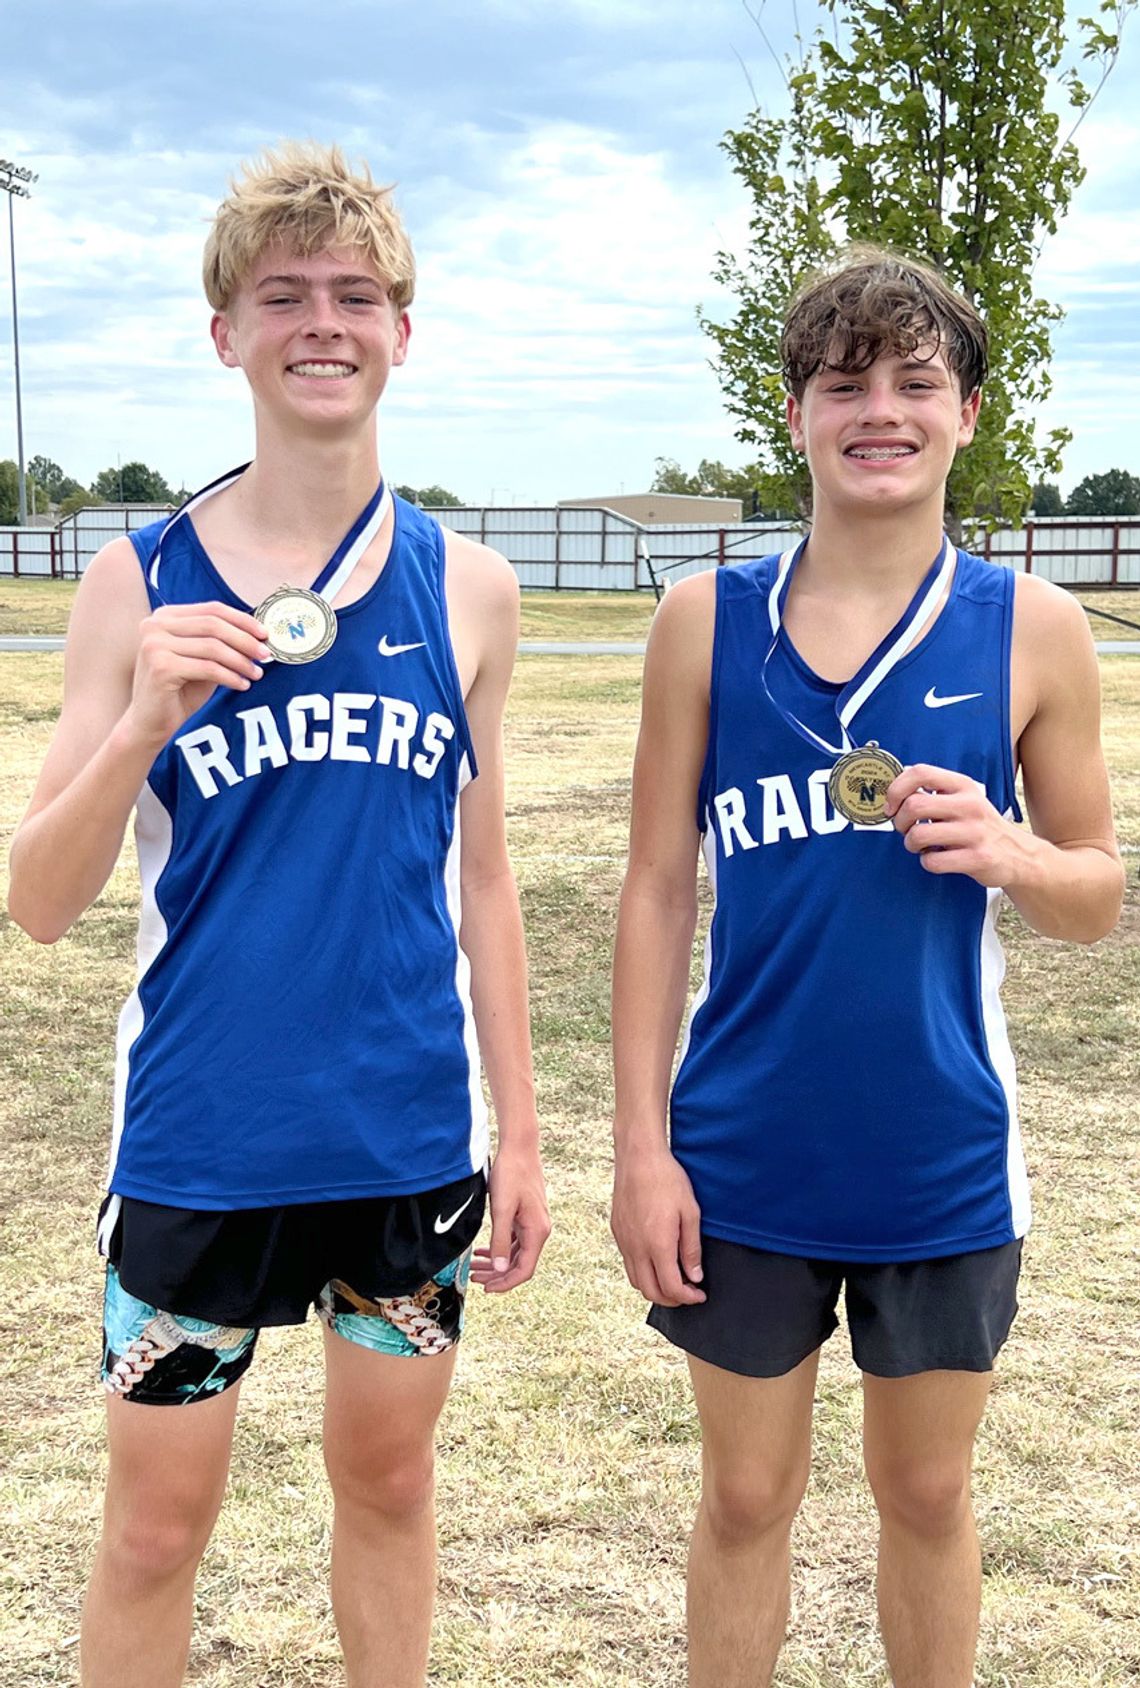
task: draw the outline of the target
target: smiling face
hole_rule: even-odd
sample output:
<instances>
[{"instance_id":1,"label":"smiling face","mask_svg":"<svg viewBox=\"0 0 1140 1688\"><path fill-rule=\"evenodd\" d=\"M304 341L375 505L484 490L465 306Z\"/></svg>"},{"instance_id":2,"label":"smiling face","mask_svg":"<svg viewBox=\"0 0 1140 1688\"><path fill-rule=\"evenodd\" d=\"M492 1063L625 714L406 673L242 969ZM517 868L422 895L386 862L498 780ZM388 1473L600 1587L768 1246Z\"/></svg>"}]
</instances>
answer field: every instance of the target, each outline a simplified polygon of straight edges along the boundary
<instances>
[{"instance_id":1,"label":"smiling face","mask_svg":"<svg viewBox=\"0 0 1140 1688\"><path fill-rule=\"evenodd\" d=\"M806 453L813 481L815 507L854 512L871 509L916 511L937 505L941 512L946 480L958 450L972 439L980 402L979 390L964 398L939 346L926 344L909 353L884 352L861 371L846 371L825 365L808 379L801 398L789 394L786 413L794 446Z\"/></svg>"},{"instance_id":2,"label":"smiling face","mask_svg":"<svg viewBox=\"0 0 1140 1688\"><path fill-rule=\"evenodd\" d=\"M405 361L410 327L408 315L390 302L387 285L370 260L358 249L332 247L305 257L286 246L274 245L263 251L235 291L225 310L214 314L210 330L220 359L227 367L241 368L250 382L259 423L273 421L289 432L317 430L322 434L340 434L369 424L392 368Z\"/></svg>"}]
</instances>

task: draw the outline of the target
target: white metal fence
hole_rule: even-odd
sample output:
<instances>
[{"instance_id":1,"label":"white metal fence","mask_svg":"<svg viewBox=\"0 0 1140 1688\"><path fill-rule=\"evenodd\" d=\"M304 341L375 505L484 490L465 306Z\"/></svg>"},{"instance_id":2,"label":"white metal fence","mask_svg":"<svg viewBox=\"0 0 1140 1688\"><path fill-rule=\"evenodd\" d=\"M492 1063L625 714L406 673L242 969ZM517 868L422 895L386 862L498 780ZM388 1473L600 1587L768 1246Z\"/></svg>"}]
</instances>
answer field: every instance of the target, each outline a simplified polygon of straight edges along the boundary
<instances>
[{"instance_id":1,"label":"white metal fence","mask_svg":"<svg viewBox=\"0 0 1140 1688\"><path fill-rule=\"evenodd\" d=\"M792 524L766 523L641 525L606 508L510 508L464 507L433 510L443 524L493 546L511 561L524 588L611 590L649 589L695 572L780 551L795 543L803 530ZM1000 530L975 542L980 553L1007 567L1038 573L1063 585L1140 586L1140 518L1059 518L1035 518L1019 530ZM165 506L107 505L83 510L52 528L0 527L0 575L77 578L104 543L169 513Z\"/></svg>"},{"instance_id":2,"label":"white metal fence","mask_svg":"<svg viewBox=\"0 0 1140 1688\"><path fill-rule=\"evenodd\" d=\"M605 508L517 508L441 507L431 511L445 526L497 549L512 562L523 588L626 590L653 586L637 544L644 529L631 520Z\"/></svg>"},{"instance_id":3,"label":"white metal fence","mask_svg":"<svg viewBox=\"0 0 1140 1688\"><path fill-rule=\"evenodd\" d=\"M52 528L36 527L0 526L0 576L78 579L92 558L108 542L170 513L168 505L110 504L84 509L64 519Z\"/></svg>"},{"instance_id":4,"label":"white metal fence","mask_svg":"<svg viewBox=\"0 0 1140 1688\"><path fill-rule=\"evenodd\" d=\"M1064 586L1140 586L1140 518L1054 518L1035 518L1019 530L1002 529L980 540L978 553L1019 571L1035 573Z\"/></svg>"}]
</instances>

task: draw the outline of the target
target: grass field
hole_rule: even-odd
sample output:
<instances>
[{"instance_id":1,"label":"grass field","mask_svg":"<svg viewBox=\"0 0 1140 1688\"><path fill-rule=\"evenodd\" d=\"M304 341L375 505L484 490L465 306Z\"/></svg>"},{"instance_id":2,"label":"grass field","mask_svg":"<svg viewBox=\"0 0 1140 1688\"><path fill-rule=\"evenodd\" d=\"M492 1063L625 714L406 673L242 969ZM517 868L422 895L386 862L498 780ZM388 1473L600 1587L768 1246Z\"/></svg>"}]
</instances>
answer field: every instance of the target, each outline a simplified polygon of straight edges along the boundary
<instances>
[{"instance_id":1,"label":"grass field","mask_svg":"<svg viewBox=\"0 0 1140 1688\"><path fill-rule=\"evenodd\" d=\"M631 641L645 638L656 602L651 592L596 593L528 591L523 594L522 633L523 640L569 641L587 639L600 642ZM0 635L63 635L76 589L73 582L0 579ZM1140 623L1140 590L1082 591L1076 594L1091 612L1101 610ZM1090 621L1096 639L1140 639L1140 625L1132 631L1093 613Z\"/></svg>"},{"instance_id":2,"label":"grass field","mask_svg":"<svg viewBox=\"0 0 1140 1688\"><path fill-rule=\"evenodd\" d=\"M431 1681L447 1688L677 1688L683 1679L683 1564L699 1474L695 1419L682 1360L647 1330L608 1236L608 958L622 864L640 666L636 657L526 658L519 665L509 719L510 827L532 953L534 1029L555 1230L538 1280L512 1298L475 1297L440 1449L441 1587ZM1021 1313L1002 1363L978 1450L976 1496L986 1567L979 1688L1120 1688L1140 1682L1140 1480L1137 1469L1140 1213L1137 1098L1140 1093L1140 660L1103 658L1107 744L1129 874L1128 910L1118 932L1091 951L1037 939L1007 911L1007 1009L1021 1062L1023 1123L1038 1215L1025 1260ZM96 1383L100 1289L91 1222L105 1163L114 1016L130 987L137 887L126 858L96 906L54 950L39 949L8 924L2 927L0 1170L3 1411L0 1421L0 1688L75 1683L79 1600L99 1517L102 1402ZM190 1680L201 1688L331 1688L341 1680L323 1581L329 1516L319 1452L319 1332L312 1328L267 1334L245 1387L230 1495L200 1579L198 1626ZM859 1385L839 1332L819 1372L814 1477L796 1535L795 1608L779 1688L886 1688L873 1617L873 1512L858 1468ZM60 657L0 655L0 827L5 845L36 773L59 699ZM632 637L621 616L650 606L527 597L530 636ZM31 618L62 614L64 593L46 594Z\"/></svg>"}]
</instances>

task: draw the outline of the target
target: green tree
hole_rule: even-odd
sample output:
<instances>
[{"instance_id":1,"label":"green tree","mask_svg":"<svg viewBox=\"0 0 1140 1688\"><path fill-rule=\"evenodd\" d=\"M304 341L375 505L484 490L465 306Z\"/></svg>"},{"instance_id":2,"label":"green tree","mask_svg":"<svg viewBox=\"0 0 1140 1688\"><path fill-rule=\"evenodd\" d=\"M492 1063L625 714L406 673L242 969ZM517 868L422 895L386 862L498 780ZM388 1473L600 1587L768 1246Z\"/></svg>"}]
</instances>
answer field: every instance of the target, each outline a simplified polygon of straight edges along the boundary
<instances>
[{"instance_id":1,"label":"green tree","mask_svg":"<svg viewBox=\"0 0 1140 1688\"><path fill-rule=\"evenodd\" d=\"M76 484L64 495L59 504L59 514L62 519L73 514L81 509L101 505L107 501L95 493Z\"/></svg>"},{"instance_id":2,"label":"green tree","mask_svg":"<svg viewBox=\"0 0 1140 1688\"><path fill-rule=\"evenodd\" d=\"M1030 507L1033 514L1039 516L1060 516L1064 514L1065 507L1059 487L1054 483L1040 481L1033 488Z\"/></svg>"},{"instance_id":3,"label":"green tree","mask_svg":"<svg viewBox=\"0 0 1140 1688\"><path fill-rule=\"evenodd\" d=\"M0 524L16 524L19 519L19 469L15 460L0 460ZM31 477L30 468L25 469L25 490L28 513L45 514L50 506L46 492Z\"/></svg>"},{"instance_id":4,"label":"green tree","mask_svg":"<svg viewBox=\"0 0 1140 1688\"><path fill-rule=\"evenodd\" d=\"M672 494L698 494L701 489L697 477L686 473L676 460L659 456L655 461L655 472L650 491Z\"/></svg>"},{"instance_id":5,"label":"green tree","mask_svg":"<svg viewBox=\"0 0 1140 1688\"><path fill-rule=\"evenodd\" d=\"M436 507L457 508L463 506L464 501L453 493L442 487L435 484L418 489L399 489L401 496L410 497L412 501L423 507L431 508Z\"/></svg>"},{"instance_id":6,"label":"green tree","mask_svg":"<svg viewBox=\"0 0 1140 1688\"><path fill-rule=\"evenodd\" d=\"M14 460L0 460L0 524L8 525L13 524L18 520L18 466Z\"/></svg>"},{"instance_id":7,"label":"green tree","mask_svg":"<svg viewBox=\"0 0 1140 1688\"><path fill-rule=\"evenodd\" d=\"M51 503L58 503L76 490L81 490L77 481L66 475L59 465L52 460L42 455L35 455L26 466L29 479L34 479L36 486L44 491Z\"/></svg>"},{"instance_id":8,"label":"green tree","mask_svg":"<svg viewBox=\"0 0 1140 1688\"><path fill-rule=\"evenodd\" d=\"M731 470L718 460L701 460L695 474L687 474L676 461L670 458L660 457L655 460L655 475L650 490L656 492L749 499L756 483L756 471L751 465Z\"/></svg>"},{"instance_id":9,"label":"green tree","mask_svg":"<svg viewBox=\"0 0 1140 1688\"><path fill-rule=\"evenodd\" d=\"M720 253L715 276L737 296L737 313L727 325L701 319L717 347L719 376L740 438L759 447L765 504L806 509L811 487L806 466L787 441L778 338L786 302L807 271L826 261L847 241L880 242L933 263L978 307L991 332L991 371L975 443L954 465L948 496L950 518L1022 519L1035 479L1058 472L1068 430L1056 429L1040 442L1030 415L1051 390L1049 333L1061 310L1035 295L1031 271L1045 235L1054 231L1083 175L1072 134L1118 58L1121 27L1138 0L1102 0L1098 18L1080 19L1079 53L1099 75L1091 91L1073 67L1058 78L1076 118L1067 136L1045 101L1069 50L1061 0L822 0L836 24L831 40L820 30L785 67L789 109L782 117L755 110L721 142L752 198L749 244L743 259Z\"/></svg>"},{"instance_id":10,"label":"green tree","mask_svg":"<svg viewBox=\"0 0 1140 1688\"><path fill-rule=\"evenodd\" d=\"M122 465L108 468L96 475L91 488L100 502L153 503L174 503L174 494L161 474L140 462L134 461Z\"/></svg>"},{"instance_id":11,"label":"green tree","mask_svg":"<svg viewBox=\"0 0 1140 1688\"><path fill-rule=\"evenodd\" d=\"M1066 505L1066 513L1079 516L1128 516L1140 514L1140 478L1122 469L1113 469L1103 473L1086 476L1071 493Z\"/></svg>"}]
</instances>

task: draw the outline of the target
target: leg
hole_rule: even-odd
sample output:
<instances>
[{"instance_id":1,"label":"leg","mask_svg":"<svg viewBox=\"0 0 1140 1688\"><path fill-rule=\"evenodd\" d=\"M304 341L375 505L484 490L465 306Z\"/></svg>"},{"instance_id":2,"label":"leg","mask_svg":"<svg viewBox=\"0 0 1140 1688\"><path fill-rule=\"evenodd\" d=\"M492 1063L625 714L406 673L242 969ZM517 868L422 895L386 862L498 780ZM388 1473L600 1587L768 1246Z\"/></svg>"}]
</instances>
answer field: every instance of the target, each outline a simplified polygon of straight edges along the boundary
<instances>
[{"instance_id":1,"label":"leg","mask_svg":"<svg viewBox=\"0 0 1140 1688\"><path fill-rule=\"evenodd\" d=\"M189 1648L195 1574L220 1506L226 1480L239 1387L234 1386L215 1396L178 1406L161 1406L111 1397L108 1401L109 1466L103 1528L84 1607L81 1644L82 1688L176 1688L182 1682Z\"/></svg>"},{"instance_id":2,"label":"leg","mask_svg":"<svg viewBox=\"0 0 1140 1688\"><path fill-rule=\"evenodd\" d=\"M690 1365L702 1430L703 1491L691 1545L688 1578L689 1676L690 1688L764 1688L770 1681L786 1627L789 1595L789 1532L806 1486L810 1464L811 1419L818 1360L818 1350L784 1376L773 1378L744 1377L690 1357Z\"/></svg>"},{"instance_id":3,"label":"leg","mask_svg":"<svg viewBox=\"0 0 1140 1688\"><path fill-rule=\"evenodd\" d=\"M887 1378L864 1374L864 1451L867 1472L880 1516L878 1591L880 1622L895 1688L969 1688L973 1681L980 1601L980 1557L970 1495L973 1444L993 1376L990 1372L930 1371L907 1377Z\"/></svg>"},{"instance_id":4,"label":"leg","mask_svg":"<svg viewBox=\"0 0 1140 1688\"><path fill-rule=\"evenodd\" d=\"M423 1688L435 1590L434 1431L449 1388L455 1360L455 1348L429 1355L375 1351L326 1328L327 1395L324 1428L325 1459L334 1497L331 1597L346 1664L349 1688ZM360 1315L369 1326L380 1327L387 1321Z\"/></svg>"}]
</instances>

